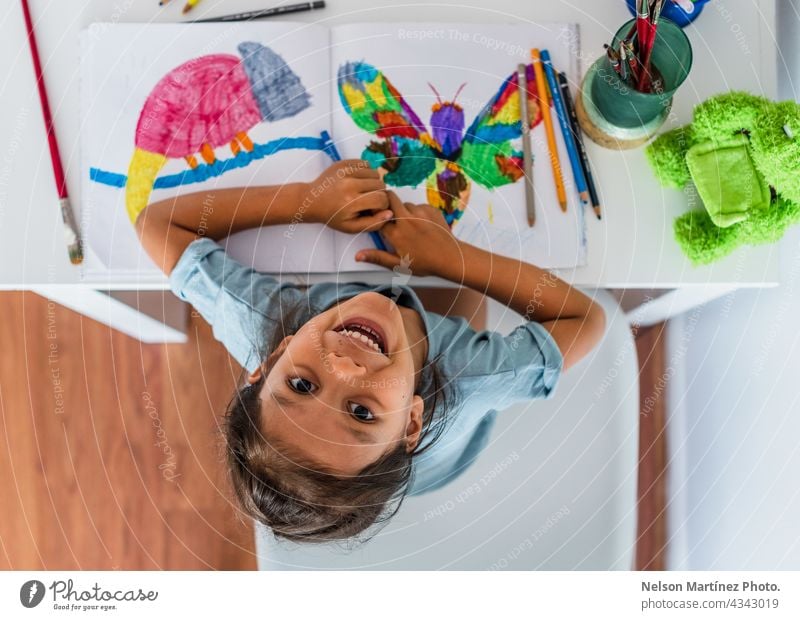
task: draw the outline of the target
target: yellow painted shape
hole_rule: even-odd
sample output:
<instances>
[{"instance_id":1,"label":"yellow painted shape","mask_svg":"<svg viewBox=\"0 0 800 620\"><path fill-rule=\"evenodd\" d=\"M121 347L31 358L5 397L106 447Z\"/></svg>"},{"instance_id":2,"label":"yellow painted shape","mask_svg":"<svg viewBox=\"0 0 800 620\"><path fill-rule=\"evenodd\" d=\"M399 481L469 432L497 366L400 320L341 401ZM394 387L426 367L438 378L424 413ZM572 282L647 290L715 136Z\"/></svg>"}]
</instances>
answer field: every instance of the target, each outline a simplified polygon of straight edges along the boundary
<instances>
[{"instance_id":1,"label":"yellow painted shape","mask_svg":"<svg viewBox=\"0 0 800 620\"><path fill-rule=\"evenodd\" d=\"M494 224L494 219L493 206L491 202L491 201L487 203L488 220L489 224Z\"/></svg>"},{"instance_id":2,"label":"yellow painted shape","mask_svg":"<svg viewBox=\"0 0 800 620\"><path fill-rule=\"evenodd\" d=\"M366 106L366 98L363 92L352 87L352 86L345 82L342 86L342 91L350 107L356 109L360 109Z\"/></svg>"},{"instance_id":3,"label":"yellow painted shape","mask_svg":"<svg viewBox=\"0 0 800 620\"><path fill-rule=\"evenodd\" d=\"M436 208L444 209L445 205L437 188L435 180L428 183L426 189L427 200L430 205Z\"/></svg>"},{"instance_id":4,"label":"yellow painted shape","mask_svg":"<svg viewBox=\"0 0 800 620\"><path fill-rule=\"evenodd\" d=\"M131 223L135 223L140 212L147 206L154 183L159 171L163 167L167 160L166 156L136 148L129 165L125 196L127 213L130 219Z\"/></svg>"},{"instance_id":5,"label":"yellow painted shape","mask_svg":"<svg viewBox=\"0 0 800 620\"><path fill-rule=\"evenodd\" d=\"M520 101L519 92L517 91L511 94L497 115L488 123L491 125L500 123L501 124L512 124L517 122L521 119L520 112Z\"/></svg>"},{"instance_id":6,"label":"yellow painted shape","mask_svg":"<svg viewBox=\"0 0 800 620\"><path fill-rule=\"evenodd\" d=\"M388 103L387 97L383 85L383 81L381 77L379 77L371 82L364 84L366 92L373 101L380 107L386 107Z\"/></svg>"}]
</instances>

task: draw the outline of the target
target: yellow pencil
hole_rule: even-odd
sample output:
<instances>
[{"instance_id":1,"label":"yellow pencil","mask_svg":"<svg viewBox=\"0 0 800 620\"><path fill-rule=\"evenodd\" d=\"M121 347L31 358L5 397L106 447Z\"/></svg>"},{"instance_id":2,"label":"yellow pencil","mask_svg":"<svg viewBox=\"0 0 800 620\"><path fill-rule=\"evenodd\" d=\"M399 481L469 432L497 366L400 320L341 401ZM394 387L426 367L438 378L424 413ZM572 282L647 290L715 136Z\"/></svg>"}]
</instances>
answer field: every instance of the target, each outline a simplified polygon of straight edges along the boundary
<instances>
[{"instance_id":1,"label":"yellow pencil","mask_svg":"<svg viewBox=\"0 0 800 620\"><path fill-rule=\"evenodd\" d=\"M549 93L538 48L533 48L531 52L541 113L544 122L553 174L558 200L562 210L566 213L567 201L556 143L552 119L550 114Z\"/></svg>"},{"instance_id":2,"label":"yellow pencil","mask_svg":"<svg viewBox=\"0 0 800 620\"><path fill-rule=\"evenodd\" d=\"M182 10L183 14L184 14L188 13L200 0L188 0Z\"/></svg>"}]
</instances>

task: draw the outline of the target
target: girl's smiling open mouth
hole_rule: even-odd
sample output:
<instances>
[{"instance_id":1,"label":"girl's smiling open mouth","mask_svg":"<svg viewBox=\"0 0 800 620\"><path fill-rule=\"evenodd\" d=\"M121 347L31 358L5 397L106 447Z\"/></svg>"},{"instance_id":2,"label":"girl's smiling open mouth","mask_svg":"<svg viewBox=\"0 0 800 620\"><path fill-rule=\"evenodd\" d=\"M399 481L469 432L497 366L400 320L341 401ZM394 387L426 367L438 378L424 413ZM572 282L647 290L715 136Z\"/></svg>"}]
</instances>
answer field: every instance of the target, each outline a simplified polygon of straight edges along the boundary
<instances>
[{"instance_id":1,"label":"girl's smiling open mouth","mask_svg":"<svg viewBox=\"0 0 800 620\"><path fill-rule=\"evenodd\" d=\"M351 339L357 344L371 351L377 352L388 357L389 352L387 346L387 340L383 328L375 322L362 317L355 317L346 321L334 329L335 332Z\"/></svg>"}]
</instances>

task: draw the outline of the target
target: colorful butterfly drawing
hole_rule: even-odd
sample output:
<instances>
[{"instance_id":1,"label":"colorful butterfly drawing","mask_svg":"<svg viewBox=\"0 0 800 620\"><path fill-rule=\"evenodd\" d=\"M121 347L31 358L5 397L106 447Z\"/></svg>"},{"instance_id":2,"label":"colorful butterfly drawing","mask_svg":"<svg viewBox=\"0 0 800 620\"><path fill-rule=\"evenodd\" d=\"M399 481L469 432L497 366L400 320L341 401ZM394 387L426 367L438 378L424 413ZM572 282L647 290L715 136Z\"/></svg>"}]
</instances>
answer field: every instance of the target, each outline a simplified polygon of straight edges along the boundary
<instances>
[{"instance_id":1,"label":"colorful butterfly drawing","mask_svg":"<svg viewBox=\"0 0 800 620\"><path fill-rule=\"evenodd\" d=\"M516 182L523 176L522 153L511 144L521 136L519 89L516 72L509 76L465 131L464 109L455 101L464 86L460 88L451 101L443 101L433 86L429 84L438 100L431 108L430 131L383 73L366 62L348 62L340 67L338 73L338 88L342 105L358 127L381 139L370 141L361 156L381 172L387 185L416 187L425 181L428 203L444 211L446 222L452 227L462 216L469 200L472 181L489 189ZM530 123L531 129L541 121L533 65L527 65L527 76Z\"/></svg>"}]
</instances>

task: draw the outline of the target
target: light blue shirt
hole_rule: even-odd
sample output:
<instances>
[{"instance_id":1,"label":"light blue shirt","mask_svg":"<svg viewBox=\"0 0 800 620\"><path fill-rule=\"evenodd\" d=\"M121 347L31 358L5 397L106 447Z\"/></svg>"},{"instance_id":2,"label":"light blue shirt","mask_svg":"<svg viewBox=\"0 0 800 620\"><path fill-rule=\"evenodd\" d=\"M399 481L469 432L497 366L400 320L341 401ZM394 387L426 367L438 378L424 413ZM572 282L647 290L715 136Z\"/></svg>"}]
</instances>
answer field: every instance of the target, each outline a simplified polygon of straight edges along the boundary
<instances>
[{"instance_id":1,"label":"light blue shirt","mask_svg":"<svg viewBox=\"0 0 800 620\"><path fill-rule=\"evenodd\" d=\"M462 473L486 445L498 411L520 401L548 398L552 394L561 372L563 361L561 353L548 331L540 323L525 321L507 336L491 331L474 331L464 318L443 316L425 310L412 288L395 284L369 285L362 283L325 283L313 285L306 290L244 266L229 257L221 246L209 239L199 239L189 245L170 276L170 286L176 295L193 306L213 328L214 335L243 367L252 372L261 364L258 343L280 312L279 303L307 303L312 314L317 314L346 299L367 291L384 294L400 305L415 309L423 319L428 339L428 362L438 356L440 368L456 395L456 410L452 411L445 431L437 443L415 460L410 494L419 494L439 488Z\"/></svg>"}]
</instances>

